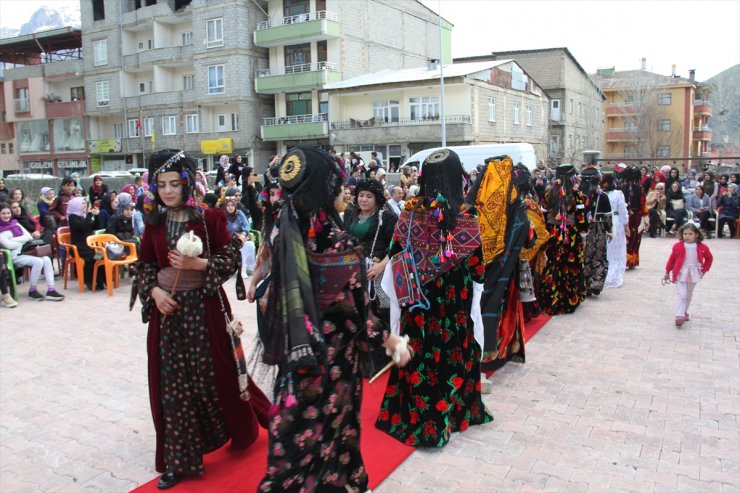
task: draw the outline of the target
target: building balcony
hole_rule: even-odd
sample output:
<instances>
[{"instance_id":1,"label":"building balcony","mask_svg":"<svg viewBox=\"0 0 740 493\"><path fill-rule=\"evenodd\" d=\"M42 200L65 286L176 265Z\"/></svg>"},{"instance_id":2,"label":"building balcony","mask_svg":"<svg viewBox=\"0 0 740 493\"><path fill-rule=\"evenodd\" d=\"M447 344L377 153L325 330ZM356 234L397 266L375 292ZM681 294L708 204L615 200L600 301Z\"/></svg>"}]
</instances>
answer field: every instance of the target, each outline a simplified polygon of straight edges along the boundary
<instances>
[{"instance_id":1,"label":"building balcony","mask_svg":"<svg viewBox=\"0 0 740 493\"><path fill-rule=\"evenodd\" d=\"M328 115L325 113L278 117L264 118L260 128L261 136L264 141L292 140L313 139L324 138L328 136Z\"/></svg>"},{"instance_id":2,"label":"building balcony","mask_svg":"<svg viewBox=\"0 0 740 493\"><path fill-rule=\"evenodd\" d=\"M142 67L150 68L152 64L164 66L176 66L185 63L192 65L194 50L193 45L187 45L185 46L177 46L157 48L123 56L123 62L124 70L129 72L136 71Z\"/></svg>"},{"instance_id":3,"label":"building balcony","mask_svg":"<svg viewBox=\"0 0 740 493\"><path fill-rule=\"evenodd\" d=\"M126 104L129 109L133 109L153 107L163 107L182 104L180 103L191 103L195 101L196 91L190 90L186 91L176 90L170 91L162 91L145 94L126 97Z\"/></svg>"},{"instance_id":4,"label":"building balcony","mask_svg":"<svg viewBox=\"0 0 740 493\"><path fill-rule=\"evenodd\" d=\"M294 92L300 90L320 89L327 83L337 82L341 80L341 74L337 64L329 62L315 62L311 63L289 66L280 68L255 71L255 89L258 94L274 94L284 92Z\"/></svg>"},{"instance_id":5,"label":"building balcony","mask_svg":"<svg viewBox=\"0 0 740 493\"><path fill-rule=\"evenodd\" d=\"M331 122L331 132L336 135L335 142L397 142L422 142L441 141L441 119L437 116L423 119L398 118L389 120L374 118L367 120L350 119L349 121ZM472 117L468 115L446 115L445 120L446 137L448 141L470 141L474 140Z\"/></svg>"},{"instance_id":6,"label":"building balcony","mask_svg":"<svg viewBox=\"0 0 740 493\"><path fill-rule=\"evenodd\" d=\"M81 100L68 102L58 102L47 100L45 102L46 114L47 118L60 118L74 116L83 116L85 113L85 101Z\"/></svg>"},{"instance_id":7,"label":"building balcony","mask_svg":"<svg viewBox=\"0 0 740 493\"><path fill-rule=\"evenodd\" d=\"M340 27L337 14L325 11L317 11L285 17L281 20L276 22L270 21L265 21L258 24L257 29L254 33L254 42L256 46L268 48L315 41L320 41L340 37Z\"/></svg>"},{"instance_id":8,"label":"building balcony","mask_svg":"<svg viewBox=\"0 0 740 493\"><path fill-rule=\"evenodd\" d=\"M693 130L693 139L696 140L707 141L711 141L712 137L712 130L708 127L704 127L700 129Z\"/></svg>"},{"instance_id":9,"label":"building balcony","mask_svg":"<svg viewBox=\"0 0 740 493\"><path fill-rule=\"evenodd\" d=\"M626 115L631 115L635 113L635 109L633 103L615 103L607 105L606 112L607 117L614 117Z\"/></svg>"},{"instance_id":10,"label":"building balcony","mask_svg":"<svg viewBox=\"0 0 740 493\"><path fill-rule=\"evenodd\" d=\"M641 137L641 133L638 129L630 128L612 128L607 130L606 135L606 141L610 142L627 141L637 140Z\"/></svg>"},{"instance_id":11,"label":"building balcony","mask_svg":"<svg viewBox=\"0 0 740 493\"><path fill-rule=\"evenodd\" d=\"M711 104L709 100L694 100L693 104L694 112L695 116L703 115L710 116L713 114L713 110Z\"/></svg>"}]
</instances>

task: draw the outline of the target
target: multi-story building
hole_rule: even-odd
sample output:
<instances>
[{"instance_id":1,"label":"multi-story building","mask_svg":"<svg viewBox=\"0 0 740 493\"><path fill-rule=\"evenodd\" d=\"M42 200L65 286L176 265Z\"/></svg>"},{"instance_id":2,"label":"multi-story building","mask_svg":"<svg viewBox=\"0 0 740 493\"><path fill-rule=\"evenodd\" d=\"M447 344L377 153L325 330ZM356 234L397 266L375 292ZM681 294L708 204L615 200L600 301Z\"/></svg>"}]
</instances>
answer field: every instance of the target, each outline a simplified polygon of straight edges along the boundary
<instances>
[{"instance_id":1,"label":"multi-story building","mask_svg":"<svg viewBox=\"0 0 740 493\"><path fill-rule=\"evenodd\" d=\"M63 176L73 171L85 172L89 169L85 141L87 133L87 123L84 114L85 96L81 55L81 34L79 29L66 27L17 37L0 40L0 60L4 65L0 105L2 109L2 120L0 124L0 168L5 175L10 171L52 174Z\"/></svg>"},{"instance_id":2,"label":"multi-story building","mask_svg":"<svg viewBox=\"0 0 740 493\"><path fill-rule=\"evenodd\" d=\"M257 68L254 81L256 93L274 95L274 116L265 116L261 122L261 137L268 142L274 142L281 151L298 143L329 146L333 143L328 121L329 114L341 110L333 108L325 85L386 69L396 70L426 65L428 59L441 59L449 63L451 59L450 43L452 26L416 0L395 1L389 0L268 0L267 20L258 24L253 36L255 45L270 50L265 64ZM388 144L380 134L377 141L362 138L363 142L381 148ZM383 149L384 156L389 149Z\"/></svg>"},{"instance_id":3,"label":"multi-story building","mask_svg":"<svg viewBox=\"0 0 740 493\"><path fill-rule=\"evenodd\" d=\"M444 78L444 119L442 113L440 93L440 70L436 62L424 67L398 70L384 70L324 86L329 92L329 118L333 143L337 151L379 151L386 157L385 164L403 162L403 158L421 150L442 145L442 121L445 126L446 145L464 145L489 143L528 142L533 144L538 155L546 152L547 140L549 99L537 83L512 60L446 64L442 66Z\"/></svg>"},{"instance_id":4,"label":"multi-story building","mask_svg":"<svg viewBox=\"0 0 740 493\"><path fill-rule=\"evenodd\" d=\"M81 2L85 74L86 110L90 123L90 152L93 169L121 169L144 165L145 158L155 148L178 148L204 158L206 168L211 167L221 154L242 154L250 164L267 162L275 146L264 144L259 138L259 117L273 114L272 98L258 95L252 83L252 75L256 69L267 65L267 50L254 45L251 34L265 17L261 0L132 0L116 2L93 0Z\"/></svg>"},{"instance_id":5,"label":"multi-story building","mask_svg":"<svg viewBox=\"0 0 740 493\"><path fill-rule=\"evenodd\" d=\"M548 160L552 165L559 160L576 164L583 163L583 150L601 150L603 146L603 138L604 118L602 106L605 97L600 89L567 48L557 48L496 52L488 55L460 58L455 62L512 59L534 78L550 99Z\"/></svg>"},{"instance_id":6,"label":"multi-story building","mask_svg":"<svg viewBox=\"0 0 740 493\"><path fill-rule=\"evenodd\" d=\"M642 70L616 71L612 68L599 70L596 79L606 96L605 109L607 123L604 136L606 153L601 158L615 160L657 160L674 161L686 172L692 158L709 158L712 135L709 122L713 109L709 101L710 87L695 81L694 71L690 71L690 77L666 76Z\"/></svg>"}]
</instances>

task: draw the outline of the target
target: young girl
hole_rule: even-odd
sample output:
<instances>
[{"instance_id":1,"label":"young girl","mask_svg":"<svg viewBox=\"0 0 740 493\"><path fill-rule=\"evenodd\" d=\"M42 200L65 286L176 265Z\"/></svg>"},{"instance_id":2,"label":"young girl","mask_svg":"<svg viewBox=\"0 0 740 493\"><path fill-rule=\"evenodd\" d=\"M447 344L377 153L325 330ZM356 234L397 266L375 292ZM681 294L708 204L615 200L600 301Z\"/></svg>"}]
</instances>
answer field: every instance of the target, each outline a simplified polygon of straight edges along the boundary
<instances>
[{"instance_id":1,"label":"young girl","mask_svg":"<svg viewBox=\"0 0 740 493\"><path fill-rule=\"evenodd\" d=\"M713 261L713 257L708 247L703 242L703 235L697 226L692 222L688 222L679 229L679 236L682 240L673 245L671 254L666 265L665 281L671 280L677 285L675 326L679 327L689 320L688 308L690 303L695 285L709 270Z\"/></svg>"}]
</instances>

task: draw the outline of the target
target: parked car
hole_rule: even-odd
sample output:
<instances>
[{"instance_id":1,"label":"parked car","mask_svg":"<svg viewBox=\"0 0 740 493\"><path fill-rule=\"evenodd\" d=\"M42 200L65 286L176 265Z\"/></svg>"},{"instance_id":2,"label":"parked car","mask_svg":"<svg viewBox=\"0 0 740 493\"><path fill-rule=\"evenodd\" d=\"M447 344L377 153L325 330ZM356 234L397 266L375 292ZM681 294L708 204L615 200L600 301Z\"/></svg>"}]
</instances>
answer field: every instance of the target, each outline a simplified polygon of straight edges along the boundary
<instances>
[{"instance_id":1,"label":"parked car","mask_svg":"<svg viewBox=\"0 0 740 493\"><path fill-rule=\"evenodd\" d=\"M505 144L487 144L463 146L448 146L448 148L456 152L460 159L465 170L469 172L480 164L484 164L487 158L502 155L509 155L514 163L522 162L531 172L535 169L537 160L533 146L527 143L507 143ZM421 172L421 166L425 159L433 152L444 148L431 148L416 153L407 159L404 164L418 167L419 172Z\"/></svg>"},{"instance_id":2,"label":"parked car","mask_svg":"<svg viewBox=\"0 0 740 493\"><path fill-rule=\"evenodd\" d=\"M14 180L26 180L47 179L56 179L57 177L53 175L40 173L18 173L16 174L12 174L5 176L5 179Z\"/></svg>"},{"instance_id":3,"label":"parked car","mask_svg":"<svg viewBox=\"0 0 740 493\"><path fill-rule=\"evenodd\" d=\"M146 172L149 170L146 168L132 168L127 171L131 175L135 176L137 175L141 176Z\"/></svg>"},{"instance_id":4,"label":"parked car","mask_svg":"<svg viewBox=\"0 0 740 493\"><path fill-rule=\"evenodd\" d=\"M95 176L100 176L106 178L112 178L116 177L125 178L131 178L132 174L128 171L108 170L102 170L104 171L99 171L91 174L90 177Z\"/></svg>"}]
</instances>

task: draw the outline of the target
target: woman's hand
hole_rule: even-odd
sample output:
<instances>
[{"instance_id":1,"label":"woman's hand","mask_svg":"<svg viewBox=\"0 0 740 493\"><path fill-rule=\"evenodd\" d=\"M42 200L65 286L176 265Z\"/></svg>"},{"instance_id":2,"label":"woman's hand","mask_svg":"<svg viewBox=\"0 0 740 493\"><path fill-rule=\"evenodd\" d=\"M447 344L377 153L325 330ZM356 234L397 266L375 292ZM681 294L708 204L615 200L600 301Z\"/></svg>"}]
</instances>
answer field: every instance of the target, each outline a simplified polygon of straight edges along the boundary
<instances>
[{"instance_id":1,"label":"woman's hand","mask_svg":"<svg viewBox=\"0 0 740 493\"><path fill-rule=\"evenodd\" d=\"M173 268L185 270L205 271L208 263L207 259L196 257L190 257L183 255L178 250L171 250L168 254L169 263Z\"/></svg>"},{"instance_id":2,"label":"woman's hand","mask_svg":"<svg viewBox=\"0 0 740 493\"><path fill-rule=\"evenodd\" d=\"M41 237L41 233L38 231L33 231L31 234L32 238L37 239L39 239Z\"/></svg>"},{"instance_id":3,"label":"woman's hand","mask_svg":"<svg viewBox=\"0 0 740 493\"><path fill-rule=\"evenodd\" d=\"M390 351L393 355L398 354L399 358L396 362L396 366L401 367L405 367L413 357L413 351L407 343L407 339L401 337L393 334L388 336L388 337L383 346ZM398 348L400 351L396 352ZM399 348L399 344L402 346Z\"/></svg>"},{"instance_id":4,"label":"woman's hand","mask_svg":"<svg viewBox=\"0 0 740 493\"><path fill-rule=\"evenodd\" d=\"M99 208L95 207L88 211L95 216L99 214L100 211Z\"/></svg>"},{"instance_id":5,"label":"woman's hand","mask_svg":"<svg viewBox=\"0 0 740 493\"><path fill-rule=\"evenodd\" d=\"M373 281L382 275L389 260L389 258L387 255L383 260L379 261L374 260L375 263L369 268L367 272L367 279Z\"/></svg>"},{"instance_id":6,"label":"woman's hand","mask_svg":"<svg viewBox=\"0 0 740 493\"><path fill-rule=\"evenodd\" d=\"M179 304L165 291L158 287L155 287L152 291L151 296L161 314L166 316L170 315L179 309Z\"/></svg>"}]
</instances>

